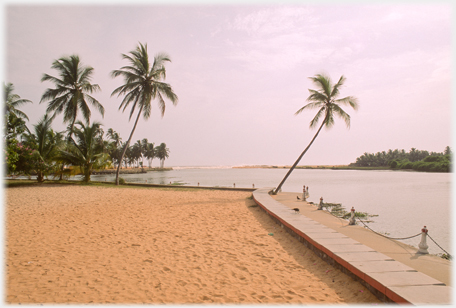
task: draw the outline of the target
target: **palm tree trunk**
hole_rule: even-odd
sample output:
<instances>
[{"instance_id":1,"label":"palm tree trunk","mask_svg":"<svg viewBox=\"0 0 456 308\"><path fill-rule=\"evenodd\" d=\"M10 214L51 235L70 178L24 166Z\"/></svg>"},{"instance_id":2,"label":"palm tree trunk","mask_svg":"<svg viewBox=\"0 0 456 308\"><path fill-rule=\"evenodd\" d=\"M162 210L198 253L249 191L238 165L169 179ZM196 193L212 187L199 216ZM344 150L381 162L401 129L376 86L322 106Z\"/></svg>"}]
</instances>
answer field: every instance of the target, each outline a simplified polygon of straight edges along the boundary
<instances>
[{"instance_id":1,"label":"palm tree trunk","mask_svg":"<svg viewBox=\"0 0 456 308\"><path fill-rule=\"evenodd\" d=\"M71 139L71 135L73 134L74 125L76 120L76 116L75 116L72 122L69 134L67 138L67 141L68 145ZM65 165L63 162L61 168L61 173L59 179L60 181L63 180L63 174Z\"/></svg>"},{"instance_id":2,"label":"palm tree trunk","mask_svg":"<svg viewBox=\"0 0 456 308\"><path fill-rule=\"evenodd\" d=\"M283 179L278 186L273 193L275 196L281 188L284 183L287 179L291 173L295 168L301 159L310 147L316 138L323 127L325 123L325 121L323 121L320 127L313 138L309 144L301 154L290 169L289 170Z\"/></svg>"},{"instance_id":3,"label":"palm tree trunk","mask_svg":"<svg viewBox=\"0 0 456 308\"><path fill-rule=\"evenodd\" d=\"M142 105L138 113L138 115L131 133L128 140L127 141L122 152L121 159L120 157L120 161L121 163L123 159L127 149L129 145L135 130L139 119L143 108L143 105ZM122 164L119 164L119 165L116 172L116 185L119 185L119 179L120 165Z\"/></svg>"}]
</instances>

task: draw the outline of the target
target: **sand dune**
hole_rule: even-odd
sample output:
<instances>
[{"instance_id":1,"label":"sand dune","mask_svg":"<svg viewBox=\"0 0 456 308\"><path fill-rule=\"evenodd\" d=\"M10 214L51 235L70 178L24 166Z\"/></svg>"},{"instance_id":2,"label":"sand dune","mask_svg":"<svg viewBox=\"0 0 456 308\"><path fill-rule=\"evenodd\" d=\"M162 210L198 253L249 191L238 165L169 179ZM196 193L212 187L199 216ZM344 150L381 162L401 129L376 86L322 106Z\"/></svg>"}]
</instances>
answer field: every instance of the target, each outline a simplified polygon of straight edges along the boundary
<instances>
[{"instance_id":1,"label":"sand dune","mask_svg":"<svg viewBox=\"0 0 456 308\"><path fill-rule=\"evenodd\" d=\"M380 303L377 299L359 283L327 264L295 239L285 232L247 198L251 193L225 191L191 190L163 190L143 188L118 188L44 185L46 187L23 187L6 189L6 299L6 303L147 303L151 304L228 303L253 304L294 303L317 304L350 303Z\"/></svg>"}]
</instances>

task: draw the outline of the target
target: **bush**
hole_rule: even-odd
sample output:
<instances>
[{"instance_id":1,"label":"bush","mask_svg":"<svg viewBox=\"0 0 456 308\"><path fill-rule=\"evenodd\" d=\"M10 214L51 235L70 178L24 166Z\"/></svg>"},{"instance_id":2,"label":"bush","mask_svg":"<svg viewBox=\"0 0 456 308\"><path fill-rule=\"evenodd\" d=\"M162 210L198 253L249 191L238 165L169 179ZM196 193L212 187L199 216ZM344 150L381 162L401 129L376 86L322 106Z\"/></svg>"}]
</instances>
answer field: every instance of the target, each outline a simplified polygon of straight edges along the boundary
<instances>
[{"instance_id":1,"label":"bush","mask_svg":"<svg viewBox=\"0 0 456 308\"><path fill-rule=\"evenodd\" d=\"M125 185L126 183L125 179L121 177L119 179L119 184L121 185Z\"/></svg>"},{"instance_id":2,"label":"bush","mask_svg":"<svg viewBox=\"0 0 456 308\"><path fill-rule=\"evenodd\" d=\"M401 169L413 169L413 163L407 160L403 160L405 161L402 161L398 167Z\"/></svg>"},{"instance_id":3,"label":"bush","mask_svg":"<svg viewBox=\"0 0 456 308\"><path fill-rule=\"evenodd\" d=\"M432 156L429 156L423 159L424 162L441 162L447 160L444 156L430 155Z\"/></svg>"}]
</instances>

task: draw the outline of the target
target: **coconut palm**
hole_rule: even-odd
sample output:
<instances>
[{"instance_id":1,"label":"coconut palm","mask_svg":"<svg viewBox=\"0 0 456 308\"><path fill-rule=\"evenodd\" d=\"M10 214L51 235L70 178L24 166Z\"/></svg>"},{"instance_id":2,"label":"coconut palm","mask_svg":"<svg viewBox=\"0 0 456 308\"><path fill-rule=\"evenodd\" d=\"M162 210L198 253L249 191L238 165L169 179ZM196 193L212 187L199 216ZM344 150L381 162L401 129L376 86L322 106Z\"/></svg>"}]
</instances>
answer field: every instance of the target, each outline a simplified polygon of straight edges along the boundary
<instances>
[{"instance_id":1,"label":"coconut palm","mask_svg":"<svg viewBox=\"0 0 456 308\"><path fill-rule=\"evenodd\" d=\"M149 164L149 168L151 168L152 164L152 161L156 156L154 145L154 143L147 143L146 149L145 156L148 160Z\"/></svg>"},{"instance_id":2,"label":"coconut palm","mask_svg":"<svg viewBox=\"0 0 456 308\"><path fill-rule=\"evenodd\" d=\"M157 148L156 146L156 158L157 156L160 160L160 168L164 168L164 163L165 159L169 157L169 149L167 148L165 143L161 143Z\"/></svg>"},{"instance_id":3,"label":"coconut palm","mask_svg":"<svg viewBox=\"0 0 456 308\"><path fill-rule=\"evenodd\" d=\"M116 148L121 144L121 140L122 140L119 133L115 132L112 128L110 128L107 130L107 134L106 134L109 139L113 141Z\"/></svg>"},{"instance_id":4,"label":"coconut palm","mask_svg":"<svg viewBox=\"0 0 456 308\"><path fill-rule=\"evenodd\" d=\"M38 182L44 182L44 176L51 171L56 171L58 165L54 165L55 158L57 157L59 149L63 140L61 134L52 130L51 125L52 120L47 113L45 114L34 127L34 133L28 136L29 139L33 139L36 145L36 151L34 151L35 165L35 170L37 174L37 178Z\"/></svg>"},{"instance_id":5,"label":"coconut palm","mask_svg":"<svg viewBox=\"0 0 456 308\"><path fill-rule=\"evenodd\" d=\"M170 100L176 106L178 98L169 84L162 82L166 77L165 63L170 61L169 57L165 54L159 54L154 57L154 62L150 66L147 48L147 44L144 45L139 42L139 46L128 55L122 54L122 58L129 61L129 66L125 66L118 70L114 70L111 74L113 78L120 76L124 77L125 84L115 89L111 95L125 95L119 108L123 108L122 112L132 103L129 119L130 120L134 113L136 108L139 108L135 123L121 155L122 160L129 145L141 114L146 121L150 116L152 107L150 102L156 98L163 118L165 110L164 96ZM120 165L116 173L116 185L119 185L119 177Z\"/></svg>"},{"instance_id":6,"label":"coconut palm","mask_svg":"<svg viewBox=\"0 0 456 308\"><path fill-rule=\"evenodd\" d=\"M31 101L26 99L22 99L19 95L13 93L14 91L14 87L12 83L7 83L9 84L4 84L4 93L5 111L6 117L10 114L14 114L16 117L21 118L29 119L25 113L18 109L16 108L20 106L20 105L28 103L32 103Z\"/></svg>"},{"instance_id":7,"label":"coconut palm","mask_svg":"<svg viewBox=\"0 0 456 308\"><path fill-rule=\"evenodd\" d=\"M95 122L91 125L88 123L85 124L78 120L75 124L80 127L74 127L73 131L76 141L72 139L69 147L65 150L60 152L59 158L66 163L79 168L83 174L83 182L89 182L91 174L93 170L103 168L109 165L109 155L101 150L97 145L97 139L101 131L100 132L101 123Z\"/></svg>"},{"instance_id":8,"label":"coconut palm","mask_svg":"<svg viewBox=\"0 0 456 308\"><path fill-rule=\"evenodd\" d=\"M113 161L113 163L117 164L119 163L120 155L121 154L119 149L121 144L122 144L122 140L119 133L115 132L111 127L107 131L106 136L113 142L110 142L109 151L110 156Z\"/></svg>"},{"instance_id":9,"label":"coconut palm","mask_svg":"<svg viewBox=\"0 0 456 308\"><path fill-rule=\"evenodd\" d=\"M46 113L54 112L52 118L63 112L64 116L63 123L70 123L70 128L68 138L69 140L73 133L73 128L79 113L81 113L85 122L90 123L91 112L88 104L94 106L104 117L104 107L93 97L89 95L100 90L99 84L91 84L91 79L94 68L82 65L77 55L73 55L68 57L63 57L53 62L51 67L59 72L59 78L44 74L41 81L49 81L55 84L55 89L48 88L42 96L40 103L48 102Z\"/></svg>"},{"instance_id":10,"label":"coconut palm","mask_svg":"<svg viewBox=\"0 0 456 308\"><path fill-rule=\"evenodd\" d=\"M134 162L136 162L137 167L139 167L141 158L142 158L142 145L140 140L136 140L138 141L133 145L131 151L132 149L132 157Z\"/></svg>"},{"instance_id":11,"label":"coconut palm","mask_svg":"<svg viewBox=\"0 0 456 308\"><path fill-rule=\"evenodd\" d=\"M314 128L318 125L320 118L323 118L322 122L310 143L300 155L273 193L277 194L288 177L295 168L301 159L310 147L324 126L330 129L334 124L334 116L336 115L343 119L347 127L350 128L350 117L339 105L346 105L350 106L356 111L358 107L357 99L355 97L349 96L339 99L335 99L339 94L339 90L346 80L344 76L341 76L338 82L334 86L328 76L322 74L318 74L315 76L310 78L318 88L318 90L309 89L310 95L307 99L308 103L297 111L295 115L299 114L305 110L319 108L317 113L310 123L310 128Z\"/></svg>"}]
</instances>

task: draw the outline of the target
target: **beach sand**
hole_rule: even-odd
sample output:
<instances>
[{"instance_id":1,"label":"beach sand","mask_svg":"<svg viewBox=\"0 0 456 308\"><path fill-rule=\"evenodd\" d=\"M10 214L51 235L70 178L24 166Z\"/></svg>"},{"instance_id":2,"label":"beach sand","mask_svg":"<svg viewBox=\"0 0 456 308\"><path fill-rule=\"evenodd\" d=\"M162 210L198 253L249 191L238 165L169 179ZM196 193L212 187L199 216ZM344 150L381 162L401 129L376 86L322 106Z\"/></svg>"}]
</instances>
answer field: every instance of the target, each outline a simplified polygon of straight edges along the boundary
<instances>
[{"instance_id":1,"label":"beach sand","mask_svg":"<svg viewBox=\"0 0 456 308\"><path fill-rule=\"evenodd\" d=\"M6 253L6 303L92 303L203 304L220 303L243 304L301 304L381 303L378 299L359 283L326 263L276 224L248 198L252 193L215 190L156 189L144 188L45 185L38 187L6 188L5 233Z\"/></svg>"}]
</instances>

